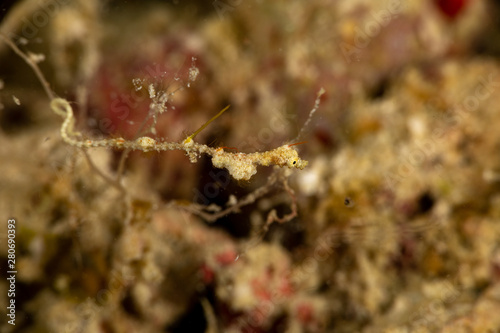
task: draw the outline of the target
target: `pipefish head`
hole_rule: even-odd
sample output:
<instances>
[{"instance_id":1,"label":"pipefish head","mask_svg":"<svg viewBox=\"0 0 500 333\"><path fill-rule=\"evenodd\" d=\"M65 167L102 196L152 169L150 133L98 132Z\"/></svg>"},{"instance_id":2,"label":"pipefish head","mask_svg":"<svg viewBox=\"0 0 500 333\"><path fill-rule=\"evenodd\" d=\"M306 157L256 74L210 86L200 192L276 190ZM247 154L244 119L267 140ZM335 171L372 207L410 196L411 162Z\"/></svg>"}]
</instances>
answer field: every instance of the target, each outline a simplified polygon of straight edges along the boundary
<instances>
[{"instance_id":1,"label":"pipefish head","mask_svg":"<svg viewBox=\"0 0 500 333\"><path fill-rule=\"evenodd\" d=\"M300 158L297 151L290 145L284 145L272 151L274 165L275 164L282 167L286 166L290 168L304 169L309 162Z\"/></svg>"},{"instance_id":2,"label":"pipefish head","mask_svg":"<svg viewBox=\"0 0 500 333\"><path fill-rule=\"evenodd\" d=\"M308 142L306 141L302 141L304 142L300 142L291 144L290 143L287 147L292 149L295 153L297 155L295 156L288 161L288 167L291 168L296 168L301 170L305 168L308 164L308 161L304 160L303 160L298 156L298 152L290 147L298 145Z\"/></svg>"}]
</instances>

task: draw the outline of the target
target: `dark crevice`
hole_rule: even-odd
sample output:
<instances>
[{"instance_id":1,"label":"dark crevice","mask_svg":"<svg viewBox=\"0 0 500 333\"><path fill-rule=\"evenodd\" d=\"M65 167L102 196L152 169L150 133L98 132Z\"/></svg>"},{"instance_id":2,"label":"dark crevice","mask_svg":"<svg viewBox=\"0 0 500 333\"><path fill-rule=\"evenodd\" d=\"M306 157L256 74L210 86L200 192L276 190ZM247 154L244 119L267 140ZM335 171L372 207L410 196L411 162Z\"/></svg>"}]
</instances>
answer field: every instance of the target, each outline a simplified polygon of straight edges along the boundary
<instances>
[{"instance_id":1,"label":"dark crevice","mask_svg":"<svg viewBox=\"0 0 500 333\"><path fill-rule=\"evenodd\" d=\"M418 204L417 213L424 214L430 211L434 205L435 201L433 197L429 192L425 192L418 200Z\"/></svg>"},{"instance_id":2,"label":"dark crevice","mask_svg":"<svg viewBox=\"0 0 500 333\"><path fill-rule=\"evenodd\" d=\"M8 107L3 110L0 114L0 126L3 132L7 134L14 134L25 130L34 125L35 123L32 119L30 114L28 110L20 105L16 107Z\"/></svg>"},{"instance_id":3,"label":"dark crevice","mask_svg":"<svg viewBox=\"0 0 500 333\"><path fill-rule=\"evenodd\" d=\"M488 27L483 30L479 35L478 33L477 39L472 46L472 52L476 54L484 56L488 56L497 58L500 57L500 0L492 1L488 2L489 10L489 22L487 22Z\"/></svg>"},{"instance_id":4,"label":"dark crevice","mask_svg":"<svg viewBox=\"0 0 500 333\"><path fill-rule=\"evenodd\" d=\"M199 332L202 333L206 331L207 325L207 320L206 320L203 308L200 302L195 304L182 316L173 324L165 329L165 332L176 333L187 332L191 332L195 333Z\"/></svg>"},{"instance_id":5,"label":"dark crevice","mask_svg":"<svg viewBox=\"0 0 500 333\"><path fill-rule=\"evenodd\" d=\"M385 96L389 88L389 76L385 78L381 79L373 88L370 92L370 93L369 97L372 99L377 100L375 99L380 99Z\"/></svg>"}]
</instances>

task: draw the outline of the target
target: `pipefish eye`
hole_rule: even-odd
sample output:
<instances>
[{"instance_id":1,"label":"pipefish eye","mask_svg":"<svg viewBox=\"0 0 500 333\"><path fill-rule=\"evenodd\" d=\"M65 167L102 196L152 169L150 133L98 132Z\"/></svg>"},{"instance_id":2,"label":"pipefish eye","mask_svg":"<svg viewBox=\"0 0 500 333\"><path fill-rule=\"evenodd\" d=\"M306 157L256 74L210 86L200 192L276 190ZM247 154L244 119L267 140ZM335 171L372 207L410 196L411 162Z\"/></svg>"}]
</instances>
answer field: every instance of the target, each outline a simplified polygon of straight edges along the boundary
<instances>
[{"instance_id":1,"label":"pipefish eye","mask_svg":"<svg viewBox=\"0 0 500 333\"><path fill-rule=\"evenodd\" d=\"M295 157L294 159L287 160L289 161L287 163L289 168L292 168L297 166L298 161Z\"/></svg>"}]
</instances>

